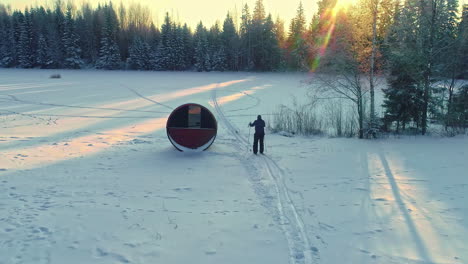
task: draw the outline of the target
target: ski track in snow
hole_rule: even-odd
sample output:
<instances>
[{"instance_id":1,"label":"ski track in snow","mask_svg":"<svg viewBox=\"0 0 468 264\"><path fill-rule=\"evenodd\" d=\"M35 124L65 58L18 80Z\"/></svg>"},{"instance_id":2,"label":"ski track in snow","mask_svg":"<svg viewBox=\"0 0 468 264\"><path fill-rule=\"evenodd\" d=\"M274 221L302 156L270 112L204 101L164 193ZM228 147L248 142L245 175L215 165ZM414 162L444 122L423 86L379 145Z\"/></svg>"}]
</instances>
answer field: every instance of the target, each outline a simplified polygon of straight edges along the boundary
<instances>
[{"instance_id":1,"label":"ski track in snow","mask_svg":"<svg viewBox=\"0 0 468 264\"><path fill-rule=\"evenodd\" d=\"M266 172L273 182L276 196L276 206L275 210L277 214L279 224L287 240L289 249L289 258L291 264L303 264L318 263L320 258L316 247L312 247L308 238L305 225L294 204L291 198L287 187L284 182L284 177L283 172L276 162L267 156L260 155L258 159L254 160L253 162L246 157L241 155L245 145L250 143L245 137L238 133L239 130L227 119L218 103L216 89L212 91L212 102L220 120L224 124L228 131L238 141L233 141L232 145L239 150L238 152L244 164L251 162L252 166L261 171ZM258 181L252 181L255 189L259 189L264 191L265 187L259 185L263 184ZM266 192L262 194L266 195L265 199L271 199Z\"/></svg>"}]
</instances>

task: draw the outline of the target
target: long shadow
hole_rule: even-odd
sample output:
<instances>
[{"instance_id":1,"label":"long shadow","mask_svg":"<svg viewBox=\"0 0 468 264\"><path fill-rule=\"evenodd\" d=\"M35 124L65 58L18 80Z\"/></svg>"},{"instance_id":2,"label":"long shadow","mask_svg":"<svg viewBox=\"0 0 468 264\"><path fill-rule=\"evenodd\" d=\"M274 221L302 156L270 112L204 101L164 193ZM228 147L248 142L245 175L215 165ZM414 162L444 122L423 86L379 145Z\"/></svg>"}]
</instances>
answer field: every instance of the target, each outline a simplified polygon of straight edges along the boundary
<instances>
[{"instance_id":1,"label":"long shadow","mask_svg":"<svg viewBox=\"0 0 468 264\"><path fill-rule=\"evenodd\" d=\"M2 153L7 169L17 170L16 166L11 165L15 158L15 153L26 153L26 157L30 156L37 158L29 163L28 168L33 168L46 165L44 164L54 163L75 158L86 155L94 154L122 141L128 141L137 136L133 132L138 131L139 136L145 135L163 129L165 125L165 118L154 118L141 123L126 125L121 124L116 128L103 131L103 133L93 133L88 131L83 135L76 135L63 141L57 140L60 143L49 144L51 143L38 142L31 147L25 148L18 148L17 146ZM206 86L191 88L175 92L176 96L183 97L195 94L210 91L214 89L226 87L238 82L243 82L238 80L216 84L211 84ZM65 151L55 147L56 145L67 146ZM0 157L0 164L2 160ZM140 127L137 129L134 127Z\"/></svg>"},{"instance_id":2,"label":"long shadow","mask_svg":"<svg viewBox=\"0 0 468 264\"><path fill-rule=\"evenodd\" d=\"M24 101L14 96L9 96L10 100L28 104L32 103L47 107L58 107L73 108L85 110L117 111L106 116L93 115L89 116L79 114L75 116L71 115L43 114L29 114L17 113L43 122L47 122L47 118L55 117L72 118L83 118L95 120L89 124L84 124L81 128L77 129L53 132L46 136L43 136L40 141L36 141L32 140L4 142L1 146L2 151L34 147L46 144L51 144L56 141L65 140L71 138L77 137L77 134L84 136L96 133L90 131L102 131L109 127L116 128L120 126L132 124L137 121L146 120L166 116L170 113L168 110L162 111L152 111L153 106L160 106L161 103L155 101L150 97L166 96L163 102L171 101L197 94L205 93L215 89L228 87L236 84L245 82L247 79L239 80L228 80L218 83L211 83L199 86L187 88L175 91L171 91L164 94L155 94L147 96L138 93L138 98L132 98L119 103L137 102L143 100L152 101L150 105L143 106L133 105L130 109L126 109L117 107L99 106L81 106ZM118 116L123 112L139 112L148 114L151 113L158 113L159 116ZM56 137L50 142L46 141L53 136ZM106 103L103 105L112 105L117 103ZM120 121L116 122L117 118Z\"/></svg>"},{"instance_id":3,"label":"long shadow","mask_svg":"<svg viewBox=\"0 0 468 264\"><path fill-rule=\"evenodd\" d=\"M382 151L379 151L379 157L381 161L385 171L386 175L391 186L392 192L395 199L407 225L411 236L416 246L417 251L424 261L428 262L432 262L430 255L426 247L424 240L421 236L411 216L408 212L408 208L405 205L401 195L399 187L397 183L387 160Z\"/></svg>"}]
</instances>

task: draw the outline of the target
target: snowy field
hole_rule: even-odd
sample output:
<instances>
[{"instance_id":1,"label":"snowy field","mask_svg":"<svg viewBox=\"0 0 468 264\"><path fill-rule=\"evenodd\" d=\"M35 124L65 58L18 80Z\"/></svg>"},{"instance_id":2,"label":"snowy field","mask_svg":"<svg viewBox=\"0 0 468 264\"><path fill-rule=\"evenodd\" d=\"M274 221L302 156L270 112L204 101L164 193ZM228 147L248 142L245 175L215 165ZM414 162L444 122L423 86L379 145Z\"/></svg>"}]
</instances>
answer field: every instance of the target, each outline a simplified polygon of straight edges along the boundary
<instances>
[{"instance_id":1,"label":"snowy field","mask_svg":"<svg viewBox=\"0 0 468 264\"><path fill-rule=\"evenodd\" d=\"M0 73L0 263L152 263L175 264L202 263L309 264L374 263L443 264L468 263L468 138L411 137L373 140L289 137L266 134L266 156L255 156L249 153L249 123L259 114L271 114L279 103L288 103L292 95L302 99L307 90L300 82L312 76L305 74L215 73L182 73L21 70L2 69ZM213 111L219 123L218 137L210 149L202 153L180 153L170 144L165 133L165 122L172 109L186 102L201 103ZM61 73L62 79L49 79L53 73Z\"/></svg>"}]
</instances>

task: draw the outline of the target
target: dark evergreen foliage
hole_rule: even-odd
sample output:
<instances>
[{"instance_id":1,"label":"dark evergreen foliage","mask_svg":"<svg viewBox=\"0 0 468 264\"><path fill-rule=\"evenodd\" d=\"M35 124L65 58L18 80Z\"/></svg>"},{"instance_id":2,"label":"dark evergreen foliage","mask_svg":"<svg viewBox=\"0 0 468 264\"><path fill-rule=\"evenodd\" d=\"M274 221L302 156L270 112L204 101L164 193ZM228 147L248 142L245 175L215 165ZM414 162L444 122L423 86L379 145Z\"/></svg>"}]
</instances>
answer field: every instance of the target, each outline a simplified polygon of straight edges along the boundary
<instances>
[{"instance_id":1,"label":"dark evergreen foliage","mask_svg":"<svg viewBox=\"0 0 468 264\"><path fill-rule=\"evenodd\" d=\"M81 68L83 62L81 58L81 49L79 46L79 40L77 35L75 31L75 22L72 18L72 11L71 7L68 7L64 24L64 32L62 40L64 47L64 67L67 68L76 69Z\"/></svg>"},{"instance_id":2,"label":"dark evergreen foliage","mask_svg":"<svg viewBox=\"0 0 468 264\"><path fill-rule=\"evenodd\" d=\"M22 11L13 11L8 7L0 3L0 67L43 68L70 68L75 69L83 67L105 69L163 70L180 71L186 70L209 71L232 71L247 70L270 71L278 70L283 59L276 28L271 16L266 13L262 0L257 0L252 16L248 5L244 6L242 21L239 32L231 15L227 15L223 24L216 24L208 29L203 26L194 32L186 25L177 24L167 12L160 29L155 27L144 8L138 4L128 7L121 5L116 9L111 2L100 4L94 9L88 2L77 9L70 5L66 6L61 0L57 0L52 9L36 7Z\"/></svg>"},{"instance_id":3,"label":"dark evergreen foliage","mask_svg":"<svg viewBox=\"0 0 468 264\"><path fill-rule=\"evenodd\" d=\"M365 65L367 60L351 43L357 40L352 38L353 30L359 30L358 26L349 22L347 17L352 11L332 11L338 0L318 0L318 10L308 26L302 2L296 9L296 15L289 25L289 32L285 34L284 23L279 17L274 21L266 11L262 0L256 0L252 10L246 3L242 8L239 24L235 22L238 18L228 12L222 24L216 24L207 29L201 21L194 31L185 24L177 23L167 12L162 25L158 28L152 23L149 10L139 4L121 5L116 9L111 2L98 4L96 8L86 2L79 8L67 6L61 0L57 0L52 8L37 6L22 11L0 4L0 67L43 68L85 68L175 71L275 71L282 70L305 71L321 71L337 75L351 68L358 75L366 74L361 68L367 66L349 63L350 59ZM388 85L384 90L384 113L383 120L387 128L399 131L409 127L414 127L424 134L430 121L445 124L446 128L456 126L466 126L466 86L462 89L457 79L468 78L468 5L464 6L461 18L459 12L459 0L380 0L381 7L376 39L380 57L375 60L378 74L385 74L388 79ZM364 117L364 102L361 107ZM364 4L368 0L358 0Z\"/></svg>"}]
</instances>

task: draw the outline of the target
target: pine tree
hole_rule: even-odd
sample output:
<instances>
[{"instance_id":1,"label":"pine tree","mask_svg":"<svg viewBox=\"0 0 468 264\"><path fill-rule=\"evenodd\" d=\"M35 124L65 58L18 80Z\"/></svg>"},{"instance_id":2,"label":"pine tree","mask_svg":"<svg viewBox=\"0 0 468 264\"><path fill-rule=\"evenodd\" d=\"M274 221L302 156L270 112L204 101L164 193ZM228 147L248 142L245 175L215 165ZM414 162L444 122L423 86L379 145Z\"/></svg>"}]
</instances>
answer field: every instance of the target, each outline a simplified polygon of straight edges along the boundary
<instances>
[{"instance_id":1,"label":"pine tree","mask_svg":"<svg viewBox=\"0 0 468 264\"><path fill-rule=\"evenodd\" d=\"M151 55L151 68L155 70L160 71L167 70L168 68L168 60L166 48L162 42L161 40L157 45L156 48Z\"/></svg>"},{"instance_id":2,"label":"pine tree","mask_svg":"<svg viewBox=\"0 0 468 264\"><path fill-rule=\"evenodd\" d=\"M195 48L195 52L194 56L195 64L194 66L197 71L208 71L212 68L211 64L211 60L209 52L209 45L207 37L207 30L203 25L201 21L197 27L194 37Z\"/></svg>"},{"instance_id":3,"label":"pine tree","mask_svg":"<svg viewBox=\"0 0 468 264\"><path fill-rule=\"evenodd\" d=\"M422 135L426 134L428 127L428 119L431 118L431 109L435 109L432 107L438 100L434 96L439 97L434 93L438 91L432 84L437 81L437 77L442 76L444 67L444 58L441 54L453 49L456 30L456 16L458 4L458 0L432 0L419 2L419 14L418 29L421 54L422 76L421 80L423 91L423 99L424 103L422 109L421 131ZM433 111L432 113L433 117L436 117Z\"/></svg>"},{"instance_id":4,"label":"pine tree","mask_svg":"<svg viewBox=\"0 0 468 264\"><path fill-rule=\"evenodd\" d=\"M256 0L255 5L254 11L252 19L254 23L263 23L263 22L266 17L265 6L264 8L263 0Z\"/></svg>"},{"instance_id":5,"label":"pine tree","mask_svg":"<svg viewBox=\"0 0 468 264\"><path fill-rule=\"evenodd\" d=\"M244 70L252 70L254 66L253 63L253 45L252 18L251 18L249 6L246 3L243 9L242 13L240 29L240 39L241 43L240 54L240 68Z\"/></svg>"},{"instance_id":6,"label":"pine tree","mask_svg":"<svg viewBox=\"0 0 468 264\"><path fill-rule=\"evenodd\" d=\"M100 69L105 69L112 70L119 69L121 60L120 55L119 49L116 42L116 37L118 29L118 23L115 12L112 5L104 6L104 22L102 30L101 45L99 54L99 58L95 66Z\"/></svg>"},{"instance_id":7,"label":"pine tree","mask_svg":"<svg viewBox=\"0 0 468 264\"><path fill-rule=\"evenodd\" d=\"M130 69L139 70L150 70L151 68L151 64L150 57L148 56L150 53L150 46L141 39L142 38L136 37L129 49L129 52L128 65Z\"/></svg>"},{"instance_id":8,"label":"pine tree","mask_svg":"<svg viewBox=\"0 0 468 264\"><path fill-rule=\"evenodd\" d=\"M0 4L0 67L10 67L13 65L14 57L14 48L13 29L9 14L9 10L2 4Z\"/></svg>"},{"instance_id":9,"label":"pine tree","mask_svg":"<svg viewBox=\"0 0 468 264\"><path fill-rule=\"evenodd\" d=\"M26 9L25 15L21 14L20 19L20 28L18 46L19 55L18 57L19 67L24 68L30 68L33 66L32 55L32 48L31 41L32 39L31 26L29 13Z\"/></svg>"},{"instance_id":10,"label":"pine tree","mask_svg":"<svg viewBox=\"0 0 468 264\"><path fill-rule=\"evenodd\" d=\"M98 60L95 66L99 69L105 69L112 70L119 69L120 67L120 56L119 49L117 45L114 40L111 39L108 34L104 34L104 35L101 40L101 48L99 53L100 55Z\"/></svg>"},{"instance_id":11,"label":"pine tree","mask_svg":"<svg viewBox=\"0 0 468 264\"><path fill-rule=\"evenodd\" d=\"M389 87L383 90L385 99L383 107L385 111L384 122L386 129L391 129L393 124L396 123L396 131L399 132L401 128L405 129L407 124L411 124L416 127L420 127L422 100L422 91L418 81L421 79L421 69L420 56L419 52L414 51L418 49L417 42L417 37L414 33L414 29L417 25L417 6L412 3L406 3L404 7L397 5L395 15L395 23L391 26L388 39L390 49L390 53L387 57L389 60L390 76Z\"/></svg>"},{"instance_id":12,"label":"pine tree","mask_svg":"<svg viewBox=\"0 0 468 264\"><path fill-rule=\"evenodd\" d=\"M458 28L457 44L458 50L458 64L461 71L457 77L457 78L461 78L468 79L468 3L463 6L462 18Z\"/></svg>"},{"instance_id":13,"label":"pine tree","mask_svg":"<svg viewBox=\"0 0 468 264\"><path fill-rule=\"evenodd\" d=\"M53 62L49 52L49 46L45 37L43 34L40 34L38 42L38 48L36 54L36 63L39 67L44 68L49 68Z\"/></svg>"},{"instance_id":14,"label":"pine tree","mask_svg":"<svg viewBox=\"0 0 468 264\"><path fill-rule=\"evenodd\" d=\"M266 19L263 30L262 35L262 40L264 44L260 51L262 60L261 63L261 70L268 71L273 71L278 69L280 65L281 59L281 53L276 33L275 32L275 26L270 13Z\"/></svg>"},{"instance_id":15,"label":"pine tree","mask_svg":"<svg viewBox=\"0 0 468 264\"><path fill-rule=\"evenodd\" d=\"M288 45L290 53L290 64L293 69L302 70L307 70L309 65L308 60L309 55L307 50L309 50L307 41L304 37L306 26L306 20L303 6L301 1L298 7L296 15L292 20L290 26L288 40Z\"/></svg>"},{"instance_id":16,"label":"pine tree","mask_svg":"<svg viewBox=\"0 0 468 264\"><path fill-rule=\"evenodd\" d=\"M177 26L174 24L167 12L163 24L161 28L161 38L155 57L156 57L155 62L158 64L154 67L160 70L177 70L181 65L178 52L179 52L184 48L181 48L182 42L180 36L177 36Z\"/></svg>"},{"instance_id":17,"label":"pine tree","mask_svg":"<svg viewBox=\"0 0 468 264\"><path fill-rule=\"evenodd\" d=\"M252 55L253 69L258 70L263 70L265 66L264 64L266 59L265 56L265 48L266 44L264 39L265 25L265 21L266 17L264 5L262 0L256 0L255 6L252 19L251 30L251 49Z\"/></svg>"},{"instance_id":18,"label":"pine tree","mask_svg":"<svg viewBox=\"0 0 468 264\"><path fill-rule=\"evenodd\" d=\"M216 71L224 71L227 69L226 62L226 55L225 51L223 47L221 47L210 54L212 54L212 56L210 56L211 60L211 70Z\"/></svg>"},{"instance_id":19,"label":"pine tree","mask_svg":"<svg viewBox=\"0 0 468 264\"><path fill-rule=\"evenodd\" d=\"M217 23L211 27L208 33L207 37L209 49L208 50L210 61L209 63L210 67L208 70L218 71L222 71L226 70L226 53L224 49L220 28L218 23Z\"/></svg>"},{"instance_id":20,"label":"pine tree","mask_svg":"<svg viewBox=\"0 0 468 264\"><path fill-rule=\"evenodd\" d=\"M78 44L79 39L75 31L74 21L72 17L72 9L70 5L67 9L66 17L64 23L64 33L63 37L64 53L64 62L63 64L65 68L77 69L81 68L83 62L80 56L81 50Z\"/></svg>"},{"instance_id":21,"label":"pine tree","mask_svg":"<svg viewBox=\"0 0 468 264\"><path fill-rule=\"evenodd\" d=\"M444 41L448 48L440 54L441 61L443 66L442 71L442 75L447 79L443 82L445 90L448 90L448 96L446 104L446 111L444 120L447 132L449 128L455 129L453 132L461 132L456 129L465 128L468 124L467 105L468 100L466 95L468 87L464 86L460 89L456 89L459 83L458 78L468 77L468 29L467 25L468 13L468 5L463 6L461 21L458 24L455 19L458 6L458 1L454 0L449 0L447 3L448 17L444 18L445 23L444 30L445 33L439 41ZM440 103L441 99L446 99L439 96L439 100L432 100L439 103L443 108L445 105ZM438 91L438 89L433 90Z\"/></svg>"},{"instance_id":22,"label":"pine tree","mask_svg":"<svg viewBox=\"0 0 468 264\"><path fill-rule=\"evenodd\" d=\"M417 88L418 96L413 104L418 112L413 119L417 128L424 134L428 131L428 118L439 118L441 114L443 95L433 84L440 81L440 78L453 78L456 61L457 54L456 49L456 38L457 32L456 27L458 2L454 0L431 0L427 1L407 0L401 8L397 6L397 14L393 24L390 28L387 48L390 54L385 56L390 62L392 78L401 79L409 75L414 81L411 88L402 89L397 86L388 88L400 93ZM453 93L453 85L449 84L448 112L450 116ZM391 104L404 103L395 99Z\"/></svg>"},{"instance_id":23,"label":"pine tree","mask_svg":"<svg viewBox=\"0 0 468 264\"><path fill-rule=\"evenodd\" d=\"M89 3L84 3L81 9L81 15L77 22L77 33L79 36L80 42L80 46L82 50L82 57L86 63L91 64L95 64L98 58L101 35L102 24L98 14L102 12L100 5L96 10L93 10Z\"/></svg>"},{"instance_id":24,"label":"pine tree","mask_svg":"<svg viewBox=\"0 0 468 264\"><path fill-rule=\"evenodd\" d=\"M407 126L412 124L417 126L420 125L422 101L422 91L418 86L418 82L411 73L413 71L407 68L411 67L411 65L404 57L394 58L392 65L392 70L391 75L389 78L389 87L383 89L384 95L384 102L383 106L385 110L384 119L384 126L387 130L391 129L391 124L396 123L396 132L399 133L401 129L405 130Z\"/></svg>"},{"instance_id":25,"label":"pine tree","mask_svg":"<svg viewBox=\"0 0 468 264\"><path fill-rule=\"evenodd\" d=\"M192 66L194 53L193 42L192 35L190 29L187 25L188 24L184 24L182 31L183 50L184 54L183 61L183 65L182 69L184 70L188 69Z\"/></svg>"},{"instance_id":26,"label":"pine tree","mask_svg":"<svg viewBox=\"0 0 468 264\"><path fill-rule=\"evenodd\" d=\"M184 40L184 35L183 28L179 25L175 26L174 25L173 32L172 46L173 52L174 63L172 70L181 71L186 69L186 52Z\"/></svg>"},{"instance_id":27,"label":"pine tree","mask_svg":"<svg viewBox=\"0 0 468 264\"><path fill-rule=\"evenodd\" d=\"M462 128L464 133L468 127L468 85L463 85L454 96L453 101L453 111L452 126L458 128Z\"/></svg>"},{"instance_id":28,"label":"pine tree","mask_svg":"<svg viewBox=\"0 0 468 264\"><path fill-rule=\"evenodd\" d=\"M278 67L281 71L287 69L287 59L286 61L287 48L286 35L285 30L284 21L280 19L279 15L275 21L274 30L275 34L278 45L280 50L279 49L280 55L280 61Z\"/></svg>"},{"instance_id":29,"label":"pine tree","mask_svg":"<svg viewBox=\"0 0 468 264\"><path fill-rule=\"evenodd\" d=\"M55 4L55 9L53 15L53 27L50 31L50 34L48 38L50 40L49 47L51 51L51 55L53 62L53 67L58 68L63 67L64 59L64 47L62 38L64 34L64 29L65 17L62 10L62 4L61 0L57 0Z\"/></svg>"},{"instance_id":30,"label":"pine tree","mask_svg":"<svg viewBox=\"0 0 468 264\"><path fill-rule=\"evenodd\" d=\"M239 40L233 20L229 13L228 13L225 20L223 24L223 30L221 34L222 43L223 47L226 57L226 67L228 70L235 71L239 70Z\"/></svg>"}]
</instances>

